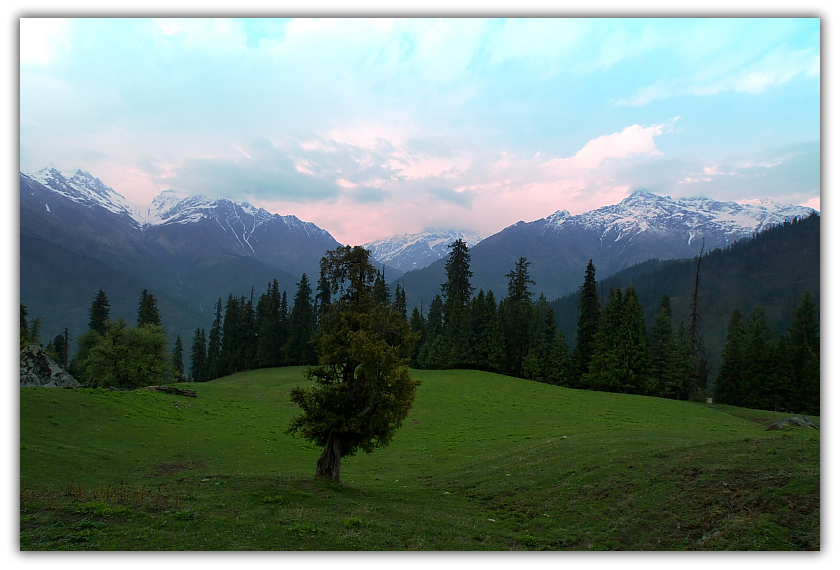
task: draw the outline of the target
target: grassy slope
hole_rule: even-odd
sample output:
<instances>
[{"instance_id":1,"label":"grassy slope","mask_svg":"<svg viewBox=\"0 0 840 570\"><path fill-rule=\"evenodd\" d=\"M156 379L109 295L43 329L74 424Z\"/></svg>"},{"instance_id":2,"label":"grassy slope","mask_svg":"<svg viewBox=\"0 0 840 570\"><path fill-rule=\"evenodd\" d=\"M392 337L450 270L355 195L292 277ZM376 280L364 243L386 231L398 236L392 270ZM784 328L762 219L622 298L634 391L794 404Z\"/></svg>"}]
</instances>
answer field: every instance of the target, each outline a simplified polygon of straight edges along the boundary
<instances>
[{"instance_id":1,"label":"grassy slope","mask_svg":"<svg viewBox=\"0 0 840 570\"><path fill-rule=\"evenodd\" d=\"M301 381L300 367L243 373L194 387L200 395L196 399L143 391L21 389L21 549L41 549L773 549L819 548L819 432L811 431L764 432L765 425L783 415L644 397L572 390L474 371L415 371L422 383L412 412L390 448L345 459L342 470L343 488L311 480L319 450L282 433L296 409L288 402L287 389Z\"/></svg>"}]
</instances>

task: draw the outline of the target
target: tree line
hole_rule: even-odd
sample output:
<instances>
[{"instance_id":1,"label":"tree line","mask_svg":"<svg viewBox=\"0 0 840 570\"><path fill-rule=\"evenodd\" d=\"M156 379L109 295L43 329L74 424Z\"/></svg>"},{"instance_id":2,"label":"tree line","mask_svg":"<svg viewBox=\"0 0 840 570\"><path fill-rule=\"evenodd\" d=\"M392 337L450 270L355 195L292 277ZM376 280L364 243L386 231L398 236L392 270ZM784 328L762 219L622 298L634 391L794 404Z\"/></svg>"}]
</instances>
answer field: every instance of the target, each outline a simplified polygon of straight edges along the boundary
<instances>
[{"instance_id":1,"label":"tree line","mask_svg":"<svg viewBox=\"0 0 840 570\"><path fill-rule=\"evenodd\" d=\"M647 328L642 307L633 286L612 288L605 302L599 300L594 264L590 259L578 297L577 337L570 351L564 333L557 328L553 310L543 296L535 300L528 286L535 284L528 272L529 261L521 257L508 274L508 294L497 303L493 291L473 293L468 246L459 240L452 244L446 266L446 281L426 312L416 307L410 319L412 330L421 336L412 356L412 367L432 369L473 368L569 387L701 401L707 396L708 361L700 329L700 301L698 293L702 255L698 258L690 320L674 325L669 295L662 296L652 329ZM815 303L806 292L787 335L774 336L762 308L755 310L747 328L736 309L721 367L711 389L716 402L766 409L819 414L819 331Z\"/></svg>"},{"instance_id":2,"label":"tree line","mask_svg":"<svg viewBox=\"0 0 840 570\"><path fill-rule=\"evenodd\" d=\"M106 294L102 289L96 294L89 310L88 330L78 338L76 351L71 360L68 356L68 338L63 334L58 335L45 346L46 354L59 363L85 387L110 387L131 389L160 383L183 380L183 347L179 335L176 339L172 352L168 352L165 330L162 325L155 296L144 288L139 301L136 326L130 326L122 315L111 320L109 302ZM39 327L40 319L34 319L31 323L27 321L28 309L21 303L21 347L26 343L41 344Z\"/></svg>"},{"instance_id":3,"label":"tree line","mask_svg":"<svg viewBox=\"0 0 840 570\"><path fill-rule=\"evenodd\" d=\"M250 298L229 295L223 309L221 297L216 303L213 323L208 333L203 327L195 330L190 351L189 380L196 382L204 382L240 371L270 367L319 364L319 354L314 341L333 302L330 281L322 269L314 292L307 273L302 274L290 309L286 291L280 292L278 282L275 278L255 303L253 289ZM401 287L396 288L396 298L392 303L383 273L377 270L371 284L372 297L378 302L391 304L405 316L405 294Z\"/></svg>"}]
</instances>

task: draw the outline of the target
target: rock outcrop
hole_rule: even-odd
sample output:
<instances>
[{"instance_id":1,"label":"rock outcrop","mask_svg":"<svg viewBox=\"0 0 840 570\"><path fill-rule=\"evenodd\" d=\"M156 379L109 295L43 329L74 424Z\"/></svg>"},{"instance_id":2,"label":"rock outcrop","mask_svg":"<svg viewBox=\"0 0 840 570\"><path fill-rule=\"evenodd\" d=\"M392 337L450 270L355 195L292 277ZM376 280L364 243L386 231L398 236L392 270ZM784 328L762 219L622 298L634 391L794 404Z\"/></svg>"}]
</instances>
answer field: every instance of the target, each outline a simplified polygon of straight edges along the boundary
<instances>
[{"instance_id":1,"label":"rock outcrop","mask_svg":"<svg viewBox=\"0 0 840 570\"><path fill-rule=\"evenodd\" d=\"M76 388L82 386L78 381L47 356L43 348L36 345L28 345L20 351L20 387L53 387Z\"/></svg>"}]
</instances>

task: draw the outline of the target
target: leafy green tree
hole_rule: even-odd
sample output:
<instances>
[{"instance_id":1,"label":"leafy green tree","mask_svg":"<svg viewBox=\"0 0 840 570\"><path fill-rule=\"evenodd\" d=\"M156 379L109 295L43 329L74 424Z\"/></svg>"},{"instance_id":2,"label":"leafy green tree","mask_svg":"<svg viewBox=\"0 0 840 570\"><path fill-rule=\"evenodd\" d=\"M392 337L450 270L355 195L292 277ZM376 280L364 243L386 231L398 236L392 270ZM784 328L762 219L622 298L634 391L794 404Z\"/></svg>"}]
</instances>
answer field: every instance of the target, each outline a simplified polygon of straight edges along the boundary
<instances>
[{"instance_id":1,"label":"leafy green tree","mask_svg":"<svg viewBox=\"0 0 840 570\"><path fill-rule=\"evenodd\" d=\"M584 282L579 291L579 297L577 304L580 314L577 326L577 340L572 356L572 371L573 385L579 387L582 383L583 375L588 371L594 349L595 337L598 330L601 314L601 309L598 297L597 283L593 261L590 259L586 269Z\"/></svg>"},{"instance_id":2,"label":"leafy green tree","mask_svg":"<svg viewBox=\"0 0 840 570\"><path fill-rule=\"evenodd\" d=\"M138 327L150 324L160 326L161 324L161 320L157 305L157 301L154 295L145 288L141 293L141 298L139 302L138 309L137 323Z\"/></svg>"},{"instance_id":3,"label":"leafy green tree","mask_svg":"<svg viewBox=\"0 0 840 570\"><path fill-rule=\"evenodd\" d=\"M174 344L171 360L173 376L174 376L176 382L180 382L184 380L183 346L179 335L178 335Z\"/></svg>"},{"instance_id":4,"label":"leafy green tree","mask_svg":"<svg viewBox=\"0 0 840 570\"><path fill-rule=\"evenodd\" d=\"M88 385L90 378L86 366L87 358L92 348L100 343L104 336L95 330L89 330L79 336L76 342L76 351L70 363L68 372L75 377L77 381L84 385Z\"/></svg>"},{"instance_id":5,"label":"leafy green tree","mask_svg":"<svg viewBox=\"0 0 840 570\"><path fill-rule=\"evenodd\" d=\"M721 362L713 389L714 399L716 403L741 406L743 397L743 379L745 363L744 357L746 329L743 317L739 310L735 309L731 315L728 327L726 342L721 354Z\"/></svg>"},{"instance_id":6,"label":"leafy green tree","mask_svg":"<svg viewBox=\"0 0 840 570\"><path fill-rule=\"evenodd\" d=\"M285 338L284 319L281 315L281 306L282 300L277 279L274 279L265 293L258 301L256 313L258 337L256 353L256 367L276 367L284 364L284 344Z\"/></svg>"},{"instance_id":7,"label":"leafy green tree","mask_svg":"<svg viewBox=\"0 0 840 570\"><path fill-rule=\"evenodd\" d=\"M28 310L26 306L20 303L20 349L22 350L28 343L28 330L29 326L27 316L28 318Z\"/></svg>"},{"instance_id":8,"label":"leafy green tree","mask_svg":"<svg viewBox=\"0 0 840 570\"><path fill-rule=\"evenodd\" d=\"M209 372L207 362L206 333L204 329L197 328L194 336L190 354L191 359L190 370L190 377L193 382L205 382L209 380Z\"/></svg>"},{"instance_id":9,"label":"leafy green tree","mask_svg":"<svg viewBox=\"0 0 840 570\"><path fill-rule=\"evenodd\" d=\"M290 332L289 343L289 350L290 364L297 365L308 365L317 363L317 354L313 342L315 326L315 312L311 298L312 290L305 272L297 285L298 289L294 299L292 310L289 319Z\"/></svg>"},{"instance_id":10,"label":"leafy green tree","mask_svg":"<svg viewBox=\"0 0 840 570\"><path fill-rule=\"evenodd\" d=\"M95 330L101 335L105 334L110 316L110 304L104 291L100 289L95 296L89 311L89 330ZM143 303L141 293L141 304Z\"/></svg>"},{"instance_id":11,"label":"leafy green tree","mask_svg":"<svg viewBox=\"0 0 840 570\"><path fill-rule=\"evenodd\" d=\"M121 316L115 321L111 321L101 341L90 349L86 359L85 366L89 376L91 387L112 387L133 389L163 382L170 366L164 329L160 326L151 324L130 328ZM88 331L94 334L99 334L94 331Z\"/></svg>"},{"instance_id":12,"label":"leafy green tree","mask_svg":"<svg viewBox=\"0 0 840 570\"><path fill-rule=\"evenodd\" d=\"M310 387L296 387L290 390L290 399L302 410L292 421L286 433L302 437L324 449L317 463L316 477L324 477L340 483L341 458L354 455L360 449L368 453L379 447L387 446L411 409L418 383L412 380L407 366L412 347L418 335L410 332L409 325L390 304L375 302L372 290L376 272L369 260L370 252L361 247L346 246L327 252L320 265L331 285L331 293L340 295L326 314L316 340L319 350L321 365L307 369L304 376L315 384Z\"/></svg>"},{"instance_id":13,"label":"leafy green tree","mask_svg":"<svg viewBox=\"0 0 840 570\"><path fill-rule=\"evenodd\" d=\"M230 292L225 308L222 326L221 346L217 372L218 376L225 376L240 371L237 367L240 359L240 354L243 348L238 334L240 315L239 316L240 306L239 299L235 297Z\"/></svg>"}]
</instances>

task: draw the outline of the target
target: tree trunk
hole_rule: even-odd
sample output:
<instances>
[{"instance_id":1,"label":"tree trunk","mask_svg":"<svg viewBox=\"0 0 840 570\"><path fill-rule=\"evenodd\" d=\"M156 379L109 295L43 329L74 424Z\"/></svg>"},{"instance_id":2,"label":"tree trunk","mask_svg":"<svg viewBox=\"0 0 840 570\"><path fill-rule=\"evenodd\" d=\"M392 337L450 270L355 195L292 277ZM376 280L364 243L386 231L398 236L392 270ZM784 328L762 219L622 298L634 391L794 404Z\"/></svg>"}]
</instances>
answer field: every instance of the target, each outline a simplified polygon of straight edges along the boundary
<instances>
[{"instance_id":1,"label":"tree trunk","mask_svg":"<svg viewBox=\"0 0 840 570\"><path fill-rule=\"evenodd\" d=\"M340 483L341 453L341 449L339 437L332 433L329 436L321 456L317 463L316 472L315 476L328 478L335 482Z\"/></svg>"}]
</instances>

